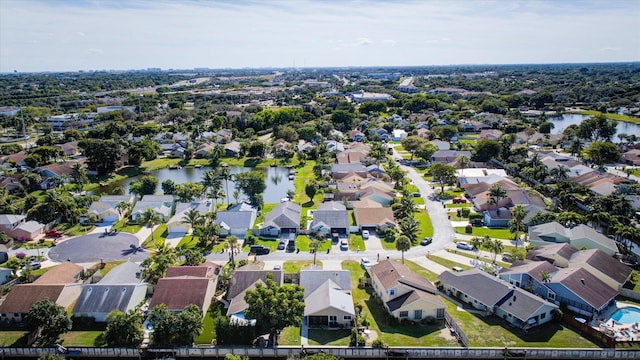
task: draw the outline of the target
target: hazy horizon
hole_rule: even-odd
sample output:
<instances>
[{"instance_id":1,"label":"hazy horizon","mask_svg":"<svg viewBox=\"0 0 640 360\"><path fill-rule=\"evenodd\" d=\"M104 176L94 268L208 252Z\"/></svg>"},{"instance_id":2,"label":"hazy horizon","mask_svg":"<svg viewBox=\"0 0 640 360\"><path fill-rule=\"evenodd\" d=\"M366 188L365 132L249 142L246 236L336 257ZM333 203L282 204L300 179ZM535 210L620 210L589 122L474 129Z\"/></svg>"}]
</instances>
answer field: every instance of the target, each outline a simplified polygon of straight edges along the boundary
<instances>
[{"instance_id":1,"label":"hazy horizon","mask_svg":"<svg viewBox=\"0 0 640 360\"><path fill-rule=\"evenodd\" d=\"M2 0L0 4L0 72L126 71L153 68L184 70L198 68L220 69L388 67L613 63L640 62L640 1L470 1L390 1L286 0L152 1L142 0L122 1L80 0L76 1Z\"/></svg>"}]
</instances>

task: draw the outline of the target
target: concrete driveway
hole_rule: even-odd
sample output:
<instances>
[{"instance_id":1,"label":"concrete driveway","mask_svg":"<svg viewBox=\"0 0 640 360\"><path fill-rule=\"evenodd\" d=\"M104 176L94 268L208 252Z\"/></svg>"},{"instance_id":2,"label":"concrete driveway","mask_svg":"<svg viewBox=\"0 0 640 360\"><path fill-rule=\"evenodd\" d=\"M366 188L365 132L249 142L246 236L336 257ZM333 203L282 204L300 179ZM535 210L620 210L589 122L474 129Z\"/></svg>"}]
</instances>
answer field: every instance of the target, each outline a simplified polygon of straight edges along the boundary
<instances>
[{"instance_id":1,"label":"concrete driveway","mask_svg":"<svg viewBox=\"0 0 640 360\"><path fill-rule=\"evenodd\" d=\"M143 260L149 256L149 252L145 250L137 251L138 243L138 238L131 234L118 232L112 235L106 235L103 233L96 233L79 236L62 242L55 247L50 249L48 253L49 259L56 262L63 262L69 260L75 263L86 263L99 262L101 259L105 261L132 260L137 262Z\"/></svg>"}]
</instances>

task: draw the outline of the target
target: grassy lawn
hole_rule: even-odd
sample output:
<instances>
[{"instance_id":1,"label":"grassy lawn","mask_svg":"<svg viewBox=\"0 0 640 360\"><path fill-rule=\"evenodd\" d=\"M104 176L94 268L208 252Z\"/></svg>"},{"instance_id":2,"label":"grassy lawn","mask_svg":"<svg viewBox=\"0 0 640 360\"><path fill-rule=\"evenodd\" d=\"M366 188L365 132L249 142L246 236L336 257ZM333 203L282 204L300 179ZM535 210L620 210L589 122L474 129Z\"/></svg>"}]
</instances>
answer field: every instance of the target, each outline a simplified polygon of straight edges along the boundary
<instances>
[{"instance_id":1,"label":"grassy lawn","mask_svg":"<svg viewBox=\"0 0 640 360\"><path fill-rule=\"evenodd\" d=\"M26 335L30 332L24 331L0 331L0 346L12 346L16 345L23 340L27 341L26 340ZM25 339L21 338L25 337Z\"/></svg>"},{"instance_id":2,"label":"grassy lawn","mask_svg":"<svg viewBox=\"0 0 640 360\"><path fill-rule=\"evenodd\" d=\"M415 213L416 219L420 225L419 239L422 239L424 237L432 237L434 232L432 223L429 216L427 210L422 209Z\"/></svg>"},{"instance_id":3,"label":"grassy lawn","mask_svg":"<svg viewBox=\"0 0 640 360\"><path fill-rule=\"evenodd\" d=\"M633 117L625 115L617 114L606 113L602 113L598 111L592 110L584 110L586 111L581 111L580 114L585 115L596 115L601 114L605 115L606 118L613 119L620 121L635 123L640 123L640 119Z\"/></svg>"},{"instance_id":4,"label":"grassy lawn","mask_svg":"<svg viewBox=\"0 0 640 360\"><path fill-rule=\"evenodd\" d=\"M370 324L369 328L377 332L380 339L390 346L458 346L456 341L451 342L440 336L440 332L445 328L443 321L434 325L413 324L395 325L390 325L387 320L386 310L376 299L372 299L368 290L364 289L358 287L360 278L364 276L364 271L356 261L345 261L341 264L344 270L349 270L351 275L352 290L352 294L355 304L360 303L364 305L363 310ZM336 342L341 340L335 339Z\"/></svg>"},{"instance_id":5,"label":"grassy lawn","mask_svg":"<svg viewBox=\"0 0 640 360\"><path fill-rule=\"evenodd\" d=\"M74 225L74 226L64 230L64 234L67 236L74 236L83 235L88 233L92 231L95 227L94 225L87 225L87 226L80 224L79 224Z\"/></svg>"},{"instance_id":6,"label":"grassy lawn","mask_svg":"<svg viewBox=\"0 0 640 360\"><path fill-rule=\"evenodd\" d=\"M396 243L395 241L391 242L386 241L386 239L383 234L379 234L381 244L384 250L396 250Z\"/></svg>"},{"instance_id":7,"label":"grassy lawn","mask_svg":"<svg viewBox=\"0 0 640 360\"><path fill-rule=\"evenodd\" d=\"M102 333L102 331L71 331L61 335L60 338L64 343L65 346L94 346L96 340Z\"/></svg>"},{"instance_id":8,"label":"grassy lawn","mask_svg":"<svg viewBox=\"0 0 640 360\"><path fill-rule=\"evenodd\" d=\"M349 250L356 251L364 251L366 248L362 235L358 234L351 233L349 236Z\"/></svg>"},{"instance_id":9,"label":"grassy lawn","mask_svg":"<svg viewBox=\"0 0 640 360\"><path fill-rule=\"evenodd\" d=\"M111 227L119 232L125 232L134 234L138 232L145 225L141 224L131 224L127 225L126 223L126 219L123 219L111 225L113 226Z\"/></svg>"},{"instance_id":10,"label":"grassy lawn","mask_svg":"<svg viewBox=\"0 0 640 360\"><path fill-rule=\"evenodd\" d=\"M472 205L472 204L468 202L466 203L461 203L455 204L451 203L445 204L446 208L464 208L471 207Z\"/></svg>"},{"instance_id":11,"label":"grassy lawn","mask_svg":"<svg viewBox=\"0 0 640 360\"><path fill-rule=\"evenodd\" d=\"M469 270L474 268L468 264L464 264L458 263L454 261L437 256L433 255L429 255L429 259L447 268L447 269L451 269L452 267L457 266L465 270Z\"/></svg>"},{"instance_id":12,"label":"grassy lawn","mask_svg":"<svg viewBox=\"0 0 640 360\"><path fill-rule=\"evenodd\" d=\"M408 268L414 273L424 277L428 279L429 281L434 282L437 280L437 274L430 271L411 261L407 260L405 260L405 264L404 265Z\"/></svg>"},{"instance_id":13,"label":"grassy lawn","mask_svg":"<svg viewBox=\"0 0 640 360\"><path fill-rule=\"evenodd\" d=\"M307 160L304 166L296 168L296 175L294 181L296 195L294 199L295 203L304 204L308 203L311 199L305 194L305 185L311 180L316 178L313 172L313 168L316 162L312 160ZM321 194L317 194L316 197L319 195L324 196Z\"/></svg>"},{"instance_id":14,"label":"grassy lawn","mask_svg":"<svg viewBox=\"0 0 640 360\"><path fill-rule=\"evenodd\" d=\"M166 224L163 223L156 226L152 234L147 237L143 243L143 247L147 249L150 245L155 249L155 243L160 241L165 242L168 232Z\"/></svg>"},{"instance_id":15,"label":"grassy lawn","mask_svg":"<svg viewBox=\"0 0 640 360\"><path fill-rule=\"evenodd\" d=\"M507 229L499 229L483 227L473 227L471 234L466 233L465 227L455 227L454 229L456 233L481 237L488 235L492 238L503 239L513 239L514 235Z\"/></svg>"},{"instance_id":16,"label":"grassy lawn","mask_svg":"<svg viewBox=\"0 0 640 360\"><path fill-rule=\"evenodd\" d=\"M211 344L212 340L216 338L215 324L214 321L217 317L224 314L224 305L218 302L214 302L210 307L207 312L203 321L203 329L200 335L196 338L195 343L198 344Z\"/></svg>"},{"instance_id":17,"label":"grassy lawn","mask_svg":"<svg viewBox=\"0 0 640 360\"><path fill-rule=\"evenodd\" d=\"M126 261L114 261L110 262L105 262L105 266L101 269L100 270L100 274L101 276L105 276L108 273L115 267L125 262Z\"/></svg>"},{"instance_id":18,"label":"grassy lawn","mask_svg":"<svg viewBox=\"0 0 640 360\"><path fill-rule=\"evenodd\" d=\"M156 159L149 161L143 161L141 165L141 167L145 168L150 171L155 170L166 168L172 165L179 164L181 161L181 159L175 158L156 158Z\"/></svg>"},{"instance_id":19,"label":"grassy lawn","mask_svg":"<svg viewBox=\"0 0 640 360\"><path fill-rule=\"evenodd\" d=\"M624 285L625 288L630 289L636 291L640 291L640 271L636 270L633 270L629 279Z\"/></svg>"},{"instance_id":20,"label":"grassy lawn","mask_svg":"<svg viewBox=\"0 0 640 360\"><path fill-rule=\"evenodd\" d=\"M505 322L495 317L484 317L463 311L457 311L457 305L447 299L443 299L447 307L447 312L461 327L466 334L472 347L541 347L564 348L597 348L597 345L587 340L574 331L564 327L556 322L549 323L533 329L526 334L512 332L512 328L508 327Z\"/></svg>"},{"instance_id":21,"label":"grassy lawn","mask_svg":"<svg viewBox=\"0 0 640 360\"><path fill-rule=\"evenodd\" d=\"M268 204L264 204L259 216L256 219L254 226L255 229L259 228L259 225L263 223L264 221L264 216L268 213L277 205L279 204L275 203L270 203Z\"/></svg>"},{"instance_id":22,"label":"grassy lawn","mask_svg":"<svg viewBox=\"0 0 640 360\"><path fill-rule=\"evenodd\" d=\"M280 334L278 338L278 344L283 345L288 345L293 346L300 345L301 341L300 328L298 327L291 326L283 329Z\"/></svg>"},{"instance_id":23,"label":"grassy lawn","mask_svg":"<svg viewBox=\"0 0 640 360\"><path fill-rule=\"evenodd\" d=\"M344 346L348 346L350 341L350 337L351 331L347 329L335 330L309 329L308 334L309 345L313 345Z\"/></svg>"},{"instance_id":24,"label":"grassy lawn","mask_svg":"<svg viewBox=\"0 0 640 360\"><path fill-rule=\"evenodd\" d=\"M312 260L288 260L283 263L283 271L286 273L297 273L303 268L314 263L313 262ZM316 265L318 265L322 266L322 263L320 261L316 261Z\"/></svg>"}]
</instances>

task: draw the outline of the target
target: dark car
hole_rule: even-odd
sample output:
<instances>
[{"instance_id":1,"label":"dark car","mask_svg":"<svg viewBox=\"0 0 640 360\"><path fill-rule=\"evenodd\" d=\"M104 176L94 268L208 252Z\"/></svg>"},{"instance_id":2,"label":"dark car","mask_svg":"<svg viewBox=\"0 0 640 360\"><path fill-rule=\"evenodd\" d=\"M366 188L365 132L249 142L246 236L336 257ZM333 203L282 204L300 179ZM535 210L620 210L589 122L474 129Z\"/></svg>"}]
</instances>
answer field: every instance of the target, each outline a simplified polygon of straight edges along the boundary
<instances>
[{"instance_id":1,"label":"dark car","mask_svg":"<svg viewBox=\"0 0 640 360\"><path fill-rule=\"evenodd\" d=\"M426 237L421 240L420 245L425 246L426 246L432 243L432 238L428 237Z\"/></svg>"},{"instance_id":2,"label":"dark car","mask_svg":"<svg viewBox=\"0 0 640 360\"><path fill-rule=\"evenodd\" d=\"M250 253L255 253L256 255L260 255L269 254L270 250L269 248L261 245L252 245L250 248Z\"/></svg>"}]
</instances>

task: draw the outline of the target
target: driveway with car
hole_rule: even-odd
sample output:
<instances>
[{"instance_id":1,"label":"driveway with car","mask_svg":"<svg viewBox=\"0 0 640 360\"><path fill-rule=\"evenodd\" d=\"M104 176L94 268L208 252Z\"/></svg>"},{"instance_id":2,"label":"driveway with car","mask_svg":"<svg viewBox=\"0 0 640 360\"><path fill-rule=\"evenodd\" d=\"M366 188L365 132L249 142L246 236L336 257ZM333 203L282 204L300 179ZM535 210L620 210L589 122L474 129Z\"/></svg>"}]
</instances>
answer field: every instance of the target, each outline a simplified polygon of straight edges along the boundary
<instances>
[{"instance_id":1,"label":"driveway with car","mask_svg":"<svg viewBox=\"0 0 640 360\"><path fill-rule=\"evenodd\" d=\"M75 263L90 263L102 261L132 260L137 262L143 260L149 256L149 252L143 249L139 248L139 240L135 235L119 232L106 234L104 232L84 235L73 238L60 243L55 247L50 249L47 256L52 260L58 262L63 262L69 260Z\"/></svg>"}]
</instances>

